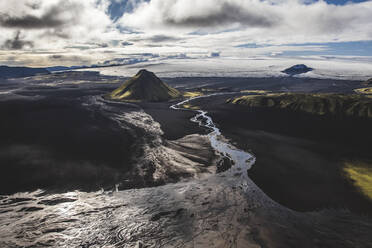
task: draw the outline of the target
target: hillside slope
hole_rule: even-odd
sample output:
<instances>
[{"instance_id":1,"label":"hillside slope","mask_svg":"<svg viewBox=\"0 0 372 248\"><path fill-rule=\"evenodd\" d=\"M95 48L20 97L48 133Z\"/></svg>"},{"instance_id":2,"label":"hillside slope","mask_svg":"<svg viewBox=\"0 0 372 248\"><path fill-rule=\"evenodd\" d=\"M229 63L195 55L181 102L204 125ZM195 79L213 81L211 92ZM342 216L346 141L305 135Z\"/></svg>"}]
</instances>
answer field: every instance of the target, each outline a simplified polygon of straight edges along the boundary
<instances>
[{"instance_id":1,"label":"hillside slope","mask_svg":"<svg viewBox=\"0 0 372 248\"><path fill-rule=\"evenodd\" d=\"M316 115L330 115L342 117L372 118L372 99L361 95L324 94L311 94L291 93L289 94L278 94L256 95L250 95L237 97L226 101L229 103L241 105L256 108L272 108L286 110L296 112L304 112Z\"/></svg>"},{"instance_id":2,"label":"hillside slope","mask_svg":"<svg viewBox=\"0 0 372 248\"><path fill-rule=\"evenodd\" d=\"M140 70L135 76L128 80L121 86L108 95L109 98L117 100L138 101L147 101L154 102L167 101L181 96L179 91L169 86L163 82L153 73L146 70Z\"/></svg>"}]
</instances>

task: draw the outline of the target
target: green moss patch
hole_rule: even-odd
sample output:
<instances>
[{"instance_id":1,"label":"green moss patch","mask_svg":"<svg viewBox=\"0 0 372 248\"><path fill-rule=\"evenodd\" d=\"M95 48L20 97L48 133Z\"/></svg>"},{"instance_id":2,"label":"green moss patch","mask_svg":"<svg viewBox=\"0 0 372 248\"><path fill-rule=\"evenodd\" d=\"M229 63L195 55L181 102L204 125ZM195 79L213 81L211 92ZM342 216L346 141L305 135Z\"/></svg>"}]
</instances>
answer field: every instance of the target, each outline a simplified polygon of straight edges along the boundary
<instances>
[{"instance_id":1,"label":"green moss patch","mask_svg":"<svg viewBox=\"0 0 372 248\"><path fill-rule=\"evenodd\" d=\"M163 82L153 73L145 70L140 70L135 76L128 80L121 86L117 89L112 92L108 95L109 98L117 100L130 101L145 101L154 102L167 101L181 96L181 93L177 90L169 86Z\"/></svg>"},{"instance_id":2,"label":"green moss patch","mask_svg":"<svg viewBox=\"0 0 372 248\"><path fill-rule=\"evenodd\" d=\"M366 163L356 162L346 162L345 164L344 171L347 177L352 180L353 183L355 187L371 200L372 200L372 167L367 165Z\"/></svg>"},{"instance_id":3,"label":"green moss patch","mask_svg":"<svg viewBox=\"0 0 372 248\"><path fill-rule=\"evenodd\" d=\"M372 99L363 95L322 94L285 93L281 94L250 95L248 95L234 98L227 100L227 103L241 105L253 108L273 108L287 110L297 112L304 112L316 115L333 115L345 117L372 118Z\"/></svg>"}]
</instances>

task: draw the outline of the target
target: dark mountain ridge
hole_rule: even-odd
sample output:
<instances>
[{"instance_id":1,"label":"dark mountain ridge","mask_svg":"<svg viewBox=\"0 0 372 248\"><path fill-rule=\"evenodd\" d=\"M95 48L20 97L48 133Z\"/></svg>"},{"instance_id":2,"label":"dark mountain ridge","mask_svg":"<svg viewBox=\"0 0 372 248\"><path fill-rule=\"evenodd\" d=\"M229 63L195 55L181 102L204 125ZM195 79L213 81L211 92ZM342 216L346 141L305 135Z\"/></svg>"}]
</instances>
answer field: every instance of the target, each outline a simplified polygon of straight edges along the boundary
<instances>
[{"instance_id":1,"label":"dark mountain ridge","mask_svg":"<svg viewBox=\"0 0 372 248\"><path fill-rule=\"evenodd\" d=\"M47 69L43 68L39 68L21 67L14 67L4 66L0 66L0 78L6 78L4 79L13 78L17 78L33 76L41 74L50 74L50 73Z\"/></svg>"},{"instance_id":2,"label":"dark mountain ridge","mask_svg":"<svg viewBox=\"0 0 372 248\"><path fill-rule=\"evenodd\" d=\"M229 100L226 102L253 108L267 108L290 111L291 112L301 112L313 115L326 116L337 116L341 118L346 118L350 117L357 118L372 118L372 99L362 95L352 94L354 95L334 94L314 94L292 93L276 93L278 94L252 95L240 96Z\"/></svg>"},{"instance_id":3,"label":"dark mountain ridge","mask_svg":"<svg viewBox=\"0 0 372 248\"><path fill-rule=\"evenodd\" d=\"M368 86L372 86L372 78L369 79L363 83L363 85Z\"/></svg>"},{"instance_id":4,"label":"dark mountain ridge","mask_svg":"<svg viewBox=\"0 0 372 248\"><path fill-rule=\"evenodd\" d=\"M313 70L313 68L311 68L303 64L297 64L299 65L295 65L282 71L282 72L292 76L295 75L305 73Z\"/></svg>"}]
</instances>

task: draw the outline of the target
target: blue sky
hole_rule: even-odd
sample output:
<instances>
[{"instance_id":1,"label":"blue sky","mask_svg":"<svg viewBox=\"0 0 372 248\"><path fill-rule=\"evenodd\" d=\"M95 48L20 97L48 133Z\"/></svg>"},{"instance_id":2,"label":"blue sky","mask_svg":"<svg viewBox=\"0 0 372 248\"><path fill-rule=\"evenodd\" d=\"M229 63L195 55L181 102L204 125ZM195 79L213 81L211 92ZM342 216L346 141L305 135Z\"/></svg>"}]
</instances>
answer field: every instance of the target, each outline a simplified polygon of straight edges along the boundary
<instances>
[{"instance_id":1,"label":"blue sky","mask_svg":"<svg viewBox=\"0 0 372 248\"><path fill-rule=\"evenodd\" d=\"M351 56L372 56L372 41L357 41L355 42L344 42L322 43L318 43L296 44L291 45L294 46L299 46L303 47L310 46L320 46L324 49L320 51L287 51L283 53L283 55L292 56L316 55L328 55Z\"/></svg>"},{"instance_id":2,"label":"blue sky","mask_svg":"<svg viewBox=\"0 0 372 248\"><path fill-rule=\"evenodd\" d=\"M168 59L199 59L248 58L258 56L276 57L285 56L295 57L319 55L372 57L372 1L364 1L328 0L324 1L302 0L129 0L18 0L16 1L0 1L0 64L37 66L106 64L133 61L164 61Z\"/></svg>"},{"instance_id":3,"label":"blue sky","mask_svg":"<svg viewBox=\"0 0 372 248\"><path fill-rule=\"evenodd\" d=\"M366 0L326 0L327 3L332 4L339 5L343 5L347 3L351 3L349 2L355 3L366 2Z\"/></svg>"},{"instance_id":4,"label":"blue sky","mask_svg":"<svg viewBox=\"0 0 372 248\"><path fill-rule=\"evenodd\" d=\"M306 43L277 45L249 43L236 46L239 48L258 49L256 48L285 47L304 48L304 50L285 51L280 55L287 56L293 56L316 55L328 55L351 56L372 56L372 43L371 39L366 41L338 42L314 43ZM313 47L319 48L313 51L307 49Z\"/></svg>"}]
</instances>

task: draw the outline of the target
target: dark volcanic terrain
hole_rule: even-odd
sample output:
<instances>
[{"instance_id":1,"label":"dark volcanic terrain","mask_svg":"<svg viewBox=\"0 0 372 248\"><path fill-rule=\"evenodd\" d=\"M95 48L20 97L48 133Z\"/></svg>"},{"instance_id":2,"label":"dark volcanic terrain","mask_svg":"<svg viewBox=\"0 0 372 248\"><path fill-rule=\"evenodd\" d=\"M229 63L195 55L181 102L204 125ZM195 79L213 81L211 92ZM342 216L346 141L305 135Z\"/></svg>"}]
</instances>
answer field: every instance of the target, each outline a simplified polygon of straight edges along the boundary
<instances>
[{"instance_id":1,"label":"dark volcanic terrain","mask_svg":"<svg viewBox=\"0 0 372 248\"><path fill-rule=\"evenodd\" d=\"M141 110L139 105L106 101L101 97L118 87L126 79L100 76L94 72L65 72L28 78L6 80L0 83L1 96L0 103L0 114L7 117L1 122L0 163L2 170L0 177L1 194L5 194L42 188L60 192L78 189L90 191L102 188L111 189L118 185L122 188L142 187L173 182L185 177L190 177L210 171L188 170L203 163L208 168L217 158L203 137L196 139L192 136L183 137L203 132L196 124L189 122L192 114L187 111L171 112L175 115L170 115L169 105L149 103L146 109L157 118L159 117L183 128L178 129L165 135L153 118ZM167 153L174 152L173 160L185 152L194 154L196 158L183 160L187 169L171 169L155 180L152 175L156 172L156 163L146 158L148 151L157 146L162 147L156 153ZM188 150L181 147L191 142L196 147ZM162 138L174 140L169 142ZM163 165L169 162L162 160ZM169 166L175 166L171 161ZM138 169L139 164L144 169Z\"/></svg>"},{"instance_id":2,"label":"dark volcanic terrain","mask_svg":"<svg viewBox=\"0 0 372 248\"><path fill-rule=\"evenodd\" d=\"M372 201L356 188L353 183L345 174L344 170L346 162L362 162L370 165L372 160L370 148L372 144L371 136L367 135L372 124L370 119L346 118L313 115L306 113L299 113L273 108L259 108L253 109L243 105L237 105L226 103L233 96L226 95L213 97L206 100L195 100L193 104L207 110L221 129L225 136L230 139L236 146L253 152L258 159L249 174L253 181L271 197L278 202L293 209L304 211L309 211L323 209L341 209L345 208L363 214L372 214L371 207Z\"/></svg>"},{"instance_id":3,"label":"dark volcanic terrain","mask_svg":"<svg viewBox=\"0 0 372 248\"><path fill-rule=\"evenodd\" d=\"M34 76L37 75L47 74L51 73L46 69L44 68L40 68L20 67L16 67L0 66L0 79L14 78L18 78Z\"/></svg>"},{"instance_id":4,"label":"dark volcanic terrain","mask_svg":"<svg viewBox=\"0 0 372 248\"><path fill-rule=\"evenodd\" d=\"M100 75L89 72L67 72L25 78L0 80L0 114L6 118L0 123L0 184L0 247L7 247L287 247L372 247L371 201L345 174L345 163L360 163L371 165L371 153L370 120L349 117L343 119L268 108L253 109L248 106L228 103L230 99L244 95L291 92L355 94L354 89L366 87L359 81L325 80L290 77L286 78L166 78L161 80L180 91L189 91L190 95L213 94L217 95L195 99L182 105L189 110L169 109L175 102L118 102L102 98L117 88L127 79ZM206 110L222 133L214 143L209 129L198 125L209 125L208 119L196 118L199 124L189 120L198 113L191 109ZM225 144L239 156L253 153L256 160L241 161L228 159L230 155L217 152L216 144Z\"/></svg>"}]
</instances>

